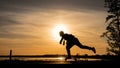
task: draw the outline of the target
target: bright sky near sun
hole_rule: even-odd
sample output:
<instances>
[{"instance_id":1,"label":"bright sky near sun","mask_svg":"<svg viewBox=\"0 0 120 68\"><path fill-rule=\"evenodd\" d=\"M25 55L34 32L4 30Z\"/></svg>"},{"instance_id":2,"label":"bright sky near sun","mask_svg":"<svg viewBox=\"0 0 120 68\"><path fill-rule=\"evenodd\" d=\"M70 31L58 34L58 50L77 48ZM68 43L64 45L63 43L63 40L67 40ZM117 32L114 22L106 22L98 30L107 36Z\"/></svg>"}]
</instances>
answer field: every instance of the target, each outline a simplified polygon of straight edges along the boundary
<instances>
[{"instance_id":1,"label":"bright sky near sun","mask_svg":"<svg viewBox=\"0 0 120 68\"><path fill-rule=\"evenodd\" d=\"M65 31L63 32L69 33L68 30L67 26L63 24L61 23L63 22L59 22L62 24L57 23L59 24L55 25L55 26L52 30L52 35L55 37L53 38L59 41L61 38L59 34L60 31Z\"/></svg>"},{"instance_id":2,"label":"bright sky near sun","mask_svg":"<svg viewBox=\"0 0 120 68\"><path fill-rule=\"evenodd\" d=\"M100 36L105 30L105 25L106 27L105 21L106 15L107 17L107 12L105 8L104 7L104 0L0 0L0 8L1 6L0 13L0 55L5 55L9 54L9 50L13 50L13 54L22 55L33 55L52 54L67 54L64 45L60 45L59 42L60 38L59 33L60 30L62 30L66 33L69 33L74 35L79 39L82 44L87 45L93 47L95 47L97 51L97 54L106 54L106 50L107 44L105 39L100 37ZM77 46L73 46L75 47L71 48L71 54L77 54L75 53L84 54L94 54L94 53L88 50L78 48Z\"/></svg>"}]
</instances>

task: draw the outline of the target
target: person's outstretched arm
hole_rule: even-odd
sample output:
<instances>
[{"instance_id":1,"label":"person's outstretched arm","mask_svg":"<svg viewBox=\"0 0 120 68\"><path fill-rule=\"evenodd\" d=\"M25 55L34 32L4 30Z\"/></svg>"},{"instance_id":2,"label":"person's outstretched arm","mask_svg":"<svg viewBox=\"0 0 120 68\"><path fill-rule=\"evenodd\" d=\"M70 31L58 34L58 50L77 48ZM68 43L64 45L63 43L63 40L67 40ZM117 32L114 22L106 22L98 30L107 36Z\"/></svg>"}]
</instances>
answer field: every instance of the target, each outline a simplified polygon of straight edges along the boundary
<instances>
[{"instance_id":1,"label":"person's outstretched arm","mask_svg":"<svg viewBox=\"0 0 120 68\"><path fill-rule=\"evenodd\" d=\"M63 40L63 39L62 37L59 43L61 44Z\"/></svg>"}]
</instances>

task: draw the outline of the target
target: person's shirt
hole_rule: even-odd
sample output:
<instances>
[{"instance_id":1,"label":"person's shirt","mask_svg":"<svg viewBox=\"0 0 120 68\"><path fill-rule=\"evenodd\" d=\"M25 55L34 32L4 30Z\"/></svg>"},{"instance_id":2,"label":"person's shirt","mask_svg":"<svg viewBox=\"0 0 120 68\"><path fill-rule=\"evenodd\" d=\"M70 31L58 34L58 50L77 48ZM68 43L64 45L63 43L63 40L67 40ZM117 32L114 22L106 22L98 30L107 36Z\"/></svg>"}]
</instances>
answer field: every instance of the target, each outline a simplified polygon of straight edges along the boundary
<instances>
[{"instance_id":1,"label":"person's shirt","mask_svg":"<svg viewBox=\"0 0 120 68\"><path fill-rule=\"evenodd\" d=\"M67 41L74 41L72 40L76 39L74 35L70 34L66 34L68 33L65 34L61 37Z\"/></svg>"}]
</instances>

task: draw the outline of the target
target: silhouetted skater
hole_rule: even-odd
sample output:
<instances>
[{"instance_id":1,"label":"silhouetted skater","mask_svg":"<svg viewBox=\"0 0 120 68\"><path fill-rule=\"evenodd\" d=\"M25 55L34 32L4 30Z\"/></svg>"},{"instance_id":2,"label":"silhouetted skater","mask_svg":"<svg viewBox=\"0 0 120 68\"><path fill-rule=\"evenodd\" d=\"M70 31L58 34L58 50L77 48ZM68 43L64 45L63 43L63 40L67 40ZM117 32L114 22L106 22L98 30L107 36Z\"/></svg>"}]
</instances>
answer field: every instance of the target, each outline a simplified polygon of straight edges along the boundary
<instances>
[{"instance_id":1,"label":"silhouetted skater","mask_svg":"<svg viewBox=\"0 0 120 68\"><path fill-rule=\"evenodd\" d=\"M70 49L73 45L77 45L79 47L83 49L87 49L92 50L95 54L96 52L96 51L94 47L90 47L88 46L82 45L79 41L74 35L65 33L62 31L59 32L61 39L59 43L62 44L62 42L64 46L66 40L66 45L67 55L68 55L65 59L65 60L70 59L71 59L71 56Z\"/></svg>"}]
</instances>

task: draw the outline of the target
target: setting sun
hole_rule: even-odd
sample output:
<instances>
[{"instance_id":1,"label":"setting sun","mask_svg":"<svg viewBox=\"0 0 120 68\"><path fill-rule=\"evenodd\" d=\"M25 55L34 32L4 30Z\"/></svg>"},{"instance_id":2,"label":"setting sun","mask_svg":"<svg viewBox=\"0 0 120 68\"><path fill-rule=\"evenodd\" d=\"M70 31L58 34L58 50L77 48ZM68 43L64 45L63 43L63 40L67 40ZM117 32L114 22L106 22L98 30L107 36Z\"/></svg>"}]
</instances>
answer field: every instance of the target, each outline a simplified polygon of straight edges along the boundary
<instances>
[{"instance_id":1,"label":"setting sun","mask_svg":"<svg viewBox=\"0 0 120 68\"><path fill-rule=\"evenodd\" d=\"M60 39L59 32L60 31L64 31L66 34L68 31L68 30L66 26L62 24L58 24L60 25L56 25L53 29L52 32L53 36L56 40Z\"/></svg>"}]
</instances>

